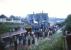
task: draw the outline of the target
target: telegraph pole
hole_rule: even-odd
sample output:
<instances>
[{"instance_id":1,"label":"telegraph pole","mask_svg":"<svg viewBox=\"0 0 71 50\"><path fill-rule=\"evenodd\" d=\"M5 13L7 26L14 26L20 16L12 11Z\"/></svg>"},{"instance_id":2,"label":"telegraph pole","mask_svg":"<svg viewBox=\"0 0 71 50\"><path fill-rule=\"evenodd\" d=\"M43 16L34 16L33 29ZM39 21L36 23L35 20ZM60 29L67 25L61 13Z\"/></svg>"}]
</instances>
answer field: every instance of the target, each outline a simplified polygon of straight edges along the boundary
<instances>
[{"instance_id":1,"label":"telegraph pole","mask_svg":"<svg viewBox=\"0 0 71 50\"><path fill-rule=\"evenodd\" d=\"M67 37L66 34L67 36L67 31L65 31L65 35L64 39L65 43L65 50L68 50L68 47L66 37Z\"/></svg>"}]
</instances>

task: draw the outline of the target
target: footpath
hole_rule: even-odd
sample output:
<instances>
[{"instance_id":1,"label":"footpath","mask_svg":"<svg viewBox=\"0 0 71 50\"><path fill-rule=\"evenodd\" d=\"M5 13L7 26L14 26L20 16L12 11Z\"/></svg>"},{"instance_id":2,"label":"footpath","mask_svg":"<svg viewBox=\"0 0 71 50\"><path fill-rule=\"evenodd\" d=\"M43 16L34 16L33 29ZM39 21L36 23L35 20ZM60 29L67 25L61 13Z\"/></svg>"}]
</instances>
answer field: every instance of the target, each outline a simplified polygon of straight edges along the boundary
<instances>
[{"instance_id":1,"label":"footpath","mask_svg":"<svg viewBox=\"0 0 71 50\"><path fill-rule=\"evenodd\" d=\"M45 50L49 49L47 50L51 49L51 46L55 44L53 43L55 43L60 39L62 39L59 37L62 37L62 30L60 29L56 31L55 34L54 33L51 37L47 37L43 39L38 41L38 45L37 46L33 46L30 50L44 50L45 48Z\"/></svg>"}]
</instances>

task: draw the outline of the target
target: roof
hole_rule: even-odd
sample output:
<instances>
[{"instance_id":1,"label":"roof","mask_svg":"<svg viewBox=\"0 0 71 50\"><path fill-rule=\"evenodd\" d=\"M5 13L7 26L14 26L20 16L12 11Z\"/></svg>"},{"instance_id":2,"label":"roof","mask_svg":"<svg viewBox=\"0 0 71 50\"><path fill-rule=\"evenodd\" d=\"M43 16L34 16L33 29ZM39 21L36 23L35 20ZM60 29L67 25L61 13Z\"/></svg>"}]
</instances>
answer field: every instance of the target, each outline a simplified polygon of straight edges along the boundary
<instances>
[{"instance_id":1,"label":"roof","mask_svg":"<svg viewBox=\"0 0 71 50\"><path fill-rule=\"evenodd\" d=\"M0 15L0 18L8 18L4 15Z\"/></svg>"},{"instance_id":2,"label":"roof","mask_svg":"<svg viewBox=\"0 0 71 50\"><path fill-rule=\"evenodd\" d=\"M14 16L13 15L9 17L12 18L14 20L20 20L20 17Z\"/></svg>"}]
</instances>

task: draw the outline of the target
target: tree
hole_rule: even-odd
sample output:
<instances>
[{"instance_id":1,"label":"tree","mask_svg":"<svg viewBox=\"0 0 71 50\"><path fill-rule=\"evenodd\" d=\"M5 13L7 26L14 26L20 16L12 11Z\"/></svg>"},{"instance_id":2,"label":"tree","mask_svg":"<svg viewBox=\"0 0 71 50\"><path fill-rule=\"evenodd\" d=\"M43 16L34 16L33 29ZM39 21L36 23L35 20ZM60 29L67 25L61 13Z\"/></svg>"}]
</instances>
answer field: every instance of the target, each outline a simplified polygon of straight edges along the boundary
<instances>
[{"instance_id":1,"label":"tree","mask_svg":"<svg viewBox=\"0 0 71 50\"><path fill-rule=\"evenodd\" d=\"M65 26L66 24L65 30L69 31L70 33L71 31L71 14L69 15L68 15L65 21Z\"/></svg>"},{"instance_id":2,"label":"tree","mask_svg":"<svg viewBox=\"0 0 71 50\"><path fill-rule=\"evenodd\" d=\"M0 34L7 32L11 31L10 30L10 29L6 24L2 23L0 25Z\"/></svg>"}]
</instances>

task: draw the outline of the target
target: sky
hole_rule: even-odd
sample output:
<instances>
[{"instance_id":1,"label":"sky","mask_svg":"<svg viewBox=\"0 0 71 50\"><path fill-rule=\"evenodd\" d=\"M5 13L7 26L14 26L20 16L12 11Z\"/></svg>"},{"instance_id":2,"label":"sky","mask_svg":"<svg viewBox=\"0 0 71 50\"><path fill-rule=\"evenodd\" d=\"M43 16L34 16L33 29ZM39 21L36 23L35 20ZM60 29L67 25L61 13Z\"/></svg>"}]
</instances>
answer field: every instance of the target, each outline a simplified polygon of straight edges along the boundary
<instances>
[{"instance_id":1,"label":"sky","mask_svg":"<svg viewBox=\"0 0 71 50\"><path fill-rule=\"evenodd\" d=\"M48 16L51 17L65 18L66 18L68 14L71 14L71 0L0 0L0 15L3 14L4 14L9 17L11 15L19 16L24 17L25 17L29 14L33 13L34 12L35 13L39 13L43 11L44 13L48 13Z\"/></svg>"}]
</instances>

